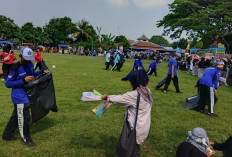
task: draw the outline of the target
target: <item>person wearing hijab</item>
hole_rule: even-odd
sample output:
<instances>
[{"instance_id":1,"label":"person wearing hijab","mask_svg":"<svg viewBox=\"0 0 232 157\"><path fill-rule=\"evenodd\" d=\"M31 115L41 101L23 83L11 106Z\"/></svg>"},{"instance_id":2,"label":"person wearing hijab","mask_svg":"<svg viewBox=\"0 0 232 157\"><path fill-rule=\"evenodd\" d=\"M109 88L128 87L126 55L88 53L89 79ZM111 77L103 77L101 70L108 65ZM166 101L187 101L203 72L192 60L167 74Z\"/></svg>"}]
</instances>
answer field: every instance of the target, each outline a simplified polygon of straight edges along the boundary
<instances>
[{"instance_id":1,"label":"person wearing hijab","mask_svg":"<svg viewBox=\"0 0 232 157\"><path fill-rule=\"evenodd\" d=\"M192 131L188 131L188 136L185 142L183 142L178 146L176 154L176 157L212 157L215 153L215 151L211 151L206 149L208 148L209 140L206 131L202 128L194 128Z\"/></svg>"},{"instance_id":2,"label":"person wearing hijab","mask_svg":"<svg viewBox=\"0 0 232 157\"><path fill-rule=\"evenodd\" d=\"M128 122L131 129L132 130L134 129L134 125L136 113L137 99L138 93L140 93L140 97L138 113L137 119L136 132L136 142L137 146L136 150L133 151L133 155L131 156L135 157L140 156L140 150L139 146L147 137L149 132L151 121L151 109L153 102L152 94L151 93L149 87L148 89L149 78L145 70L137 70L129 73L127 76L133 90L126 93L122 95L103 95L102 98L104 100L108 99L111 103L118 105L120 105L126 107L126 111L124 119L125 119L125 123Z\"/></svg>"},{"instance_id":3,"label":"person wearing hijab","mask_svg":"<svg viewBox=\"0 0 232 157\"><path fill-rule=\"evenodd\" d=\"M213 147L213 149L221 151L223 151L223 157L232 157L232 136L230 136L224 143L210 142L209 141L209 145L212 145Z\"/></svg>"}]
</instances>

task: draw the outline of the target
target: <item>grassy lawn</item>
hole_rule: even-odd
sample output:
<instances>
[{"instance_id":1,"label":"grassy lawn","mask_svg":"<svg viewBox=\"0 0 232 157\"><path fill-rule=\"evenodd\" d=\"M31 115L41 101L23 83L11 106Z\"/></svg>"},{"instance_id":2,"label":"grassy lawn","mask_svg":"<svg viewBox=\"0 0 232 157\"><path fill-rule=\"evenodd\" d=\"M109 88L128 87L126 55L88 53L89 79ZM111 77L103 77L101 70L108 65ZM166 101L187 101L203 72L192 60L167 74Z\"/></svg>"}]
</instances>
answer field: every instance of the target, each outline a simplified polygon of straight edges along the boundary
<instances>
[{"instance_id":1,"label":"grassy lawn","mask_svg":"<svg viewBox=\"0 0 232 157\"><path fill-rule=\"evenodd\" d=\"M0 141L0 156L67 156L90 157L94 156L99 157L112 157L116 156L115 147L123 125L123 119L125 108L120 106L112 105L100 120L92 111L93 108L100 104L100 102L82 102L80 99L83 91L92 91L94 88L103 94L122 94L131 90L129 82L121 81L121 78L127 75L132 68L134 60L130 59L125 62L121 72L113 71L105 71L105 57L90 57L74 55L48 54L43 53L42 56L53 73L53 77L55 85L58 113L51 112L44 118L31 126L31 137L38 146L34 148L28 148L21 144L18 129L15 133L19 140L12 142L6 142ZM149 87L153 95L154 102L152 109L152 121L149 136L141 146L141 152L143 157L170 157L175 156L176 149L179 144L186 139L188 131L196 127L201 127L205 129L211 141L223 142L232 134L232 127L230 127L232 115L231 113L232 109L231 97L232 88L224 86L219 87L217 96L219 100L215 107L215 113L219 115L219 118L211 118L194 111L182 109L185 104L185 99L196 94L197 90L193 86L199 78L183 71L178 71L179 83L180 89L184 94L176 94L173 83L170 84L168 93L163 93L162 90L155 90L154 88L158 82L162 80L166 75L168 70L167 63L162 63L158 65L158 77L150 76L150 82ZM13 110L13 106L10 96L11 89L7 89L2 81L0 84L0 130L1 136ZM146 69L149 67L150 60L143 60L143 64ZM221 156L220 151L214 156ZM56 68L52 69L53 64Z\"/></svg>"}]
</instances>

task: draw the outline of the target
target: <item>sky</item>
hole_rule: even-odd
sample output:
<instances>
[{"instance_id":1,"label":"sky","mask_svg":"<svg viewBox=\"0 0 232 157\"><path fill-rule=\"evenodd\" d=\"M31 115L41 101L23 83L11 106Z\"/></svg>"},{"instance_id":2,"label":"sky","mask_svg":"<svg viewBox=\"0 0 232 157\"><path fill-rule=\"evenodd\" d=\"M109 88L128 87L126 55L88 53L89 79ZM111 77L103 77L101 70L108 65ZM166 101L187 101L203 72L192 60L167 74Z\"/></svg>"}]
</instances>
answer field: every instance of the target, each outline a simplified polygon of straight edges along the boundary
<instances>
[{"instance_id":1,"label":"sky","mask_svg":"<svg viewBox=\"0 0 232 157\"><path fill-rule=\"evenodd\" d=\"M111 34L116 36L120 35L124 35L127 39L134 40L143 35L143 34L150 38L154 35L162 35L163 28L157 28L156 23L169 13L168 5L174 1L172 0L0 0L0 14L9 17L14 20L15 23L21 27L24 23L28 22L32 22L36 26L44 26L52 17L58 18L67 16L71 18L74 23L78 22L79 20L84 19L88 21L96 29L97 26L102 28L102 34ZM171 42L173 41L168 37L164 37Z\"/></svg>"}]
</instances>

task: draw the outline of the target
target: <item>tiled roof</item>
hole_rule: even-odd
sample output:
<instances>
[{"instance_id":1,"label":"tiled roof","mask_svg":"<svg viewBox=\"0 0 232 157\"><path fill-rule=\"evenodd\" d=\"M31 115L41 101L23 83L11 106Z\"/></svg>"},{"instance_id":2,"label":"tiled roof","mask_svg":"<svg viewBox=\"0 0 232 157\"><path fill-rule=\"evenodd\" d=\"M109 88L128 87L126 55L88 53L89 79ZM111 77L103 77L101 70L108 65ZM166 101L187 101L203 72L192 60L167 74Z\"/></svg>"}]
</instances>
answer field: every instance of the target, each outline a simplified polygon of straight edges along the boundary
<instances>
[{"instance_id":1,"label":"tiled roof","mask_svg":"<svg viewBox=\"0 0 232 157\"><path fill-rule=\"evenodd\" d=\"M145 41L149 39L144 35L142 35L142 36L137 39L140 40L145 40Z\"/></svg>"},{"instance_id":2,"label":"tiled roof","mask_svg":"<svg viewBox=\"0 0 232 157\"><path fill-rule=\"evenodd\" d=\"M150 42L144 41L139 41L131 45L132 50L133 48L136 49L153 49L160 50L164 50L166 49L158 45L154 44Z\"/></svg>"},{"instance_id":3,"label":"tiled roof","mask_svg":"<svg viewBox=\"0 0 232 157\"><path fill-rule=\"evenodd\" d=\"M132 43L136 41L132 40L129 40L128 39L129 43Z\"/></svg>"}]
</instances>

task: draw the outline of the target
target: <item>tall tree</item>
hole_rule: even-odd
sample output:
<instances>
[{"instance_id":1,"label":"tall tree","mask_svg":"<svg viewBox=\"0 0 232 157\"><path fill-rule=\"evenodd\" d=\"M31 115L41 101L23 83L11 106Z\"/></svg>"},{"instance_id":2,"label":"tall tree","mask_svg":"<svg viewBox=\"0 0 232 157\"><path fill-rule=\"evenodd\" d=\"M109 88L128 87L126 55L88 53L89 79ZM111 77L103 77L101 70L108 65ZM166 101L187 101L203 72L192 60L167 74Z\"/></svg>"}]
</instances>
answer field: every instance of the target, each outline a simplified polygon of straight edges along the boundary
<instances>
[{"instance_id":1,"label":"tall tree","mask_svg":"<svg viewBox=\"0 0 232 157\"><path fill-rule=\"evenodd\" d=\"M16 32L18 32L19 28L14 22L14 20L3 15L0 15L0 38L2 35L2 38L9 39L15 38L16 36Z\"/></svg>"},{"instance_id":2,"label":"tall tree","mask_svg":"<svg viewBox=\"0 0 232 157\"><path fill-rule=\"evenodd\" d=\"M106 50L108 50L114 47L115 43L113 40L114 40L115 36L110 35L112 34L107 35L103 34L101 36L102 41L101 42L101 47Z\"/></svg>"},{"instance_id":3,"label":"tall tree","mask_svg":"<svg viewBox=\"0 0 232 157\"><path fill-rule=\"evenodd\" d=\"M80 42L84 42L88 40L89 39L95 39L97 34L96 35L96 31L95 31L93 26L87 21L83 19L77 22L77 30L74 34L75 38L76 36L76 41Z\"/></svg>"},{"instance_id":4,"label":"tall tree","mask_svg":"<svg viewBox=\"0 0 232 157\"><path fill-rule=\"evenodd\" d=\"M186 48L188 44L188 40L183 38L181 38L181 39L172 43L171 46L172 47L175 49L177 48L186 49Z\"/></svg>"},{"instance_id":5,"label":"tall tree","mask_svg":"<svg viewBox=\"0 0 232 157\"><path fill-rule=\"evenodd\" d=\"M124 50L129 49L130 45L130 44L126 37L122 35L118 36L116 36L114 40L115 43L119 45L117 46L123 45L123 48Z\"/></svg>"},{"instance_id":6,"label":"tall tree","mask_svg":"<svg viewBox=\"0 0 232 157\"><path fill-rule=\"evenodd\" d=\"M163 36L157 35L153 35L149 41L150 42L151 42L155 44L167 46L169 46L169 44L168 40L166 40Z\"/></svg>"},{"instance_id":7,"label":"tall tree","mask_svg":"<svg viewBox=\"0 0 232 157\"><path fill-rule=\"evenodd\" d=\"M170 13L165 16L162 20L158 21L157 26L160 27L164 27L164 35L170 35L171 38L180 38L183 32L192 37L198 37L204 42L211 43L216 40L220 40L227 46L227 50L229 50L229 41L226 40L225 35L232 32L232 11L231 13L232 7L232 0L174 0L173 4L169 4Z\"/></svg>"},{"instance_id":8,"label":"tall tree","mask_svg":"<svg viewBox=\"0 0 232 157\"><path fill-rule=\"evenodd\" d=\"M72 22L71 18L64 16L66 17L60 18L52 18L49 22L49 23L44 26L44 30L48 35L49 33L49 37L54 45L59 44L61 42L67 42L69 35L75 33L77 31L76 24L72 23Z\"/></svg>"}]
</instances>

